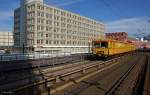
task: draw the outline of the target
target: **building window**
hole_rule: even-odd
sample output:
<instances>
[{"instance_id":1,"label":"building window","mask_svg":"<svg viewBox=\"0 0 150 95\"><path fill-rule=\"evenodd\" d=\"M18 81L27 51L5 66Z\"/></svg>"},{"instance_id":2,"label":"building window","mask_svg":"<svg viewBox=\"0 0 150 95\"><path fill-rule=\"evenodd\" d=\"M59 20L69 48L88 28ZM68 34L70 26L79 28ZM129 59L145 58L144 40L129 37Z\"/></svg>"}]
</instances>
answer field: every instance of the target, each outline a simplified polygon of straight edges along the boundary
<instances>
[{"instance_id":1,"label":"building window","mask_svg":"<svg viewBox=\"0 0 150 95\"><path fill-rule=\"evenodd\" d=\"M66 27L66 24L65 23L61 23L61 27Z\"/></svg>"},{"instance_id":2,"label":"building window","mask_svg":"<svg viewBox=\"0 0 150 95\"><path fill-rule=\"evenodd\" d=\"M46 40L46 44L49 44L49 42L50 41Z\"/></svg>"},{"instance_id":3,"label":"building window","mask_svg":"<svg viewBox=\"0 0 150 95\"><path fill-rule=\"evenodd\" d=\"M54 14L59 14L60 11L56 9L54 9Z\"/></svg>"},{"instance_id":4,"label":"building window","mask_svg":"<svg viewBox=\"0 0 150 95\"><path fill-rule=\"evenodd\" d=\"M47 35L46 33L46 37L49 37L48 33Z\"/></svg>"},{"instance_id":5,"label":"building window","mask_svg":"<svg viewBox=\"0 0 150 95\"><path fill-rule=\"evenodd\" d=\"M44 10L44 6L43 5L39 5L36 7L40 10Z\"/></svg>"},{"instance_id":6,"label":"building window","mask_svg":"<svg viewBox=\"0 0 150 95\"><path fill-rule=\"evenodd\" d=\"M38 30L40 30L40 26L38 24L37 29Z\"/></svg>"},{"instance_id":7,"label":"building window","mask_svg":"<svg viewBox=\"0 0 150 95\"><path fill-rule=\"evenodd\" d=\"M54 20L59 20L60 17L55 15L54 16Z\"/></svg>"},{"instance_id":8,"label":"building window","mask_svg":"<svg viewBox=\"0 0 150 95\"><path fill-rule=\"evenodd\" d=\"M59 26L59 22L54 22L54 26Z\"/></svg>"},{"instance_id":9,"label":"building window","mask_svg":"<svg viewBox=\"0 0 150 95\"><path fill-rule=\"evenodd\" d=\"M44 17L44 12L40 12L38 11L37 13L39 17Z\"/></svg>"},{"instance_id":10,"label":"building window","mask_svg":"<svg viewBox=\"0 0 150 95\"><path fill-rule=\"evenodd\" d=\"M40 9L40 5L38 5L38 9Z\"/></svg>"},{"instance_id":11,"label":"building window","mask_svg":"<svg viewBox=\"0 0 150 95\"><path fill-rule=\"evenodd\" d=\"M51 41L52 40L49 40L49 44L52 44Z\"/></svg>"},{"instance_id":12,"label":"building window","mask_svg":"<svg viewBox=\"0 0 150 95\"><path fill-rule=\"evenodd\" d=\"M44 30L44 26L42 26L38 25L37 28L37 30Z\"/></svg>"},{"instance_id":13,"label":"building window","mask_svg":"<svg viewBox=\"0 0 150 95\"><path fill-rule=\"evenodd\" d=\"M61 29L61 32L64 33L65 33L66 29Z\"/></svg>"},{"instance_id":14,"label":"building window","mask_svg":"<svg viewBox=\"0 0 150 95\"><path fill-rule=\"evenodd\" d=\"M64 22L66 21L66 18L62 17L61 16L61 21Z\"/></svg>"},{"instance_id":15,"label":"building window","mask_svg":"<svg viewBox=\"0 0 150 95\"><path fill-rule=\"evenodd\" d=\"M52 14L48 14L47 12L46 17L47 18L53 19L52 18Z\"/></svg>"},{"instance_id":16,"label":"building window","mask_svg":"<svg viewBox=\"0 0 150 95\"><path fill-rule=\"evenodd\" d=\"M41 40L41 44L43 44L43 40Z\"/></svg>"},{"instance_id":17,"label":"building window","mask_svg":"<svg viewBox=\"0 0 150 95\"><path fill-rule=\"evenodd\" d=\"M52 21L48 20L46 20L46 24L52 25Z\"/></svg>"},{"instance_id":18,"label":"building window","mask_svg":"<svg viewBox=\"0 0 150 95\"><path fill-rule=\"evenodd\" d=\"M54 41L54 44L56 44L56 41Z\"/></svg>"},{"instance_id":19,"label":"building window","mask_svg":"<svg viewBox=\"0 0 150 95\"><path fill-rule=\"evenodd\" d=\"M40 44L40 40L37 40L37 44Z\"/></svg>"},{"instance_id":20,"label":"building window","mask_svg":"<svg viewBox=\"0 0 150 95\"><path fill-rule=\"evenodd\" d=\"M66 13L62 11L61 10L61 15L64 16L66 16Z\"/></svg>"}]
</instances>

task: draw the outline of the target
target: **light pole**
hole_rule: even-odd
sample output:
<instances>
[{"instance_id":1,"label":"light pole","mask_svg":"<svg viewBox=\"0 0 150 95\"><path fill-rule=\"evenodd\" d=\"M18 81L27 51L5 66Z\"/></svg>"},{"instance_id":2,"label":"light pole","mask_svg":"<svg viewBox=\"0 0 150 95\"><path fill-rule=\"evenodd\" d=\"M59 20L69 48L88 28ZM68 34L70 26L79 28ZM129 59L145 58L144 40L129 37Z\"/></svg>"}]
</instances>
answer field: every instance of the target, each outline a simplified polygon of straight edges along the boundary
<instances>
[{"instance_id":1,"label":"light pole","mask_svg":"<svg viewBox=\"0 0 150 95\"><path fill-rule=\"evenodd\" d=\"M50 83L49 85L48 80L49 76L44 75L44 74L41 70L39 66L38 69L40 73L42 76L43 80L45 80L45 87L47 91L47 95L50 95Z\"/></svg>"},{"instance_id":2,"label":"light pole","mask_svg":"<svg viewBox=\"0 0 150 95\"><path fill-rule=\"evenodd\" d=\"M47 85L48 95L50 95L50 86L47 82Z\"/></svg>"},{"instance_id":3,"label":"light pole","mask_svg":"<svg viewBox=\"0 0 150 95\"><path fill-rule=\"evenodd\" d=\"M23 44L22 48L22 52L24 55L25 51L25 46L23 42L22 46Z\"/></svg>"}]
</instances>

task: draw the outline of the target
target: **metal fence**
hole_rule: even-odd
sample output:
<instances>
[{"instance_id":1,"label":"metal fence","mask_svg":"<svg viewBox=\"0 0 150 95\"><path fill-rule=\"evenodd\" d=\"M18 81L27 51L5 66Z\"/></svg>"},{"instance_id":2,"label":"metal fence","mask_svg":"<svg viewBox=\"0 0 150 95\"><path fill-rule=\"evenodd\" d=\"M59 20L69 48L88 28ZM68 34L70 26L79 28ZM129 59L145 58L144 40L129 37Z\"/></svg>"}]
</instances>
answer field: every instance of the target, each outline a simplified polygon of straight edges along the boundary
<instances>
[{"instance_id":1,"label":"metal fence","mask_svg":"<svg viewBox=\"0 0 150 95\"><path fill-rule=\"evenodd\" d=\"M1 63L3 61L13 61L22 60L37 59L49 58L58 57L70 56L72 54L69 52L59 52L55 53L34 53L20 54L4 54L0 55L0 59Z\"/></svg>"}]
</instances>

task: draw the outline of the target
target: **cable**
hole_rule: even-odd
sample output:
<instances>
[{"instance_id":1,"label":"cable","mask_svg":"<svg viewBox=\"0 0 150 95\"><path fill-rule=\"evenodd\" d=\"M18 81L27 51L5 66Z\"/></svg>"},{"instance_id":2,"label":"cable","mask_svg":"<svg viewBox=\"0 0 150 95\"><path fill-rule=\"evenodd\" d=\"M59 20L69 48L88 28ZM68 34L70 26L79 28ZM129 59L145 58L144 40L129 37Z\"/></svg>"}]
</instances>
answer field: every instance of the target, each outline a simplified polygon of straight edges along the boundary
<instances>
[{"instance_id":1,"label":"cable","mask_svg":"<svg viewBox=\"0 0 150 95\"><path fill-rule=\"evenodd\" d=\"M111 10L114 16L115 15L116 17L120 17L122 16L118 13L120 12L117 12L114 8L114 6L111 6L111 4L105 0L101 0L103 4Z\"/></svg>"}]
</instances>

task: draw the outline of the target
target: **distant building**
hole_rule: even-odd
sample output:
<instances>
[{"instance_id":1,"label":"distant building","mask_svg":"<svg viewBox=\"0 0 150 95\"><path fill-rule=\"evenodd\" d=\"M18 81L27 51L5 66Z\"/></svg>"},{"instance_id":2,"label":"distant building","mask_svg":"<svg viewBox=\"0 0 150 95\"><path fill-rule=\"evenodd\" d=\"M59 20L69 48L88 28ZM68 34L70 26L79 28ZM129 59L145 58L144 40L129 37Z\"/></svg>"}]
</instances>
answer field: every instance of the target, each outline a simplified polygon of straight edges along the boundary
<instances>
[{"instance_id":1,"label":"distant building","mask_svg":"<svg viewBox=\"0 0 150 95\"><path fill-rule=\"evenodd\" d=\"M83 53L88 52L89 47L89 43L91 45L92 40L97 39L104 39L105 37L105 25L101 22L82 16L79 15L59 8L54 7L50 5L43 4L43 0L21 0L21 6L15 10L14 19L14 33L15 47L21 48L22 49L24 48L26 52L44 52L48 53L49 52L66 52L79 53Z\"/></svg>"},{"instance_id":2,"label":"distant building","mask_svg":"<svg viewBox=\"0 0 150 95\"><path fill-rule=\"evenodd\" d=\"M145 35L144 40L150 41L150 35L146 36Z\"/></svg>"},{"instance_id":3,"label":"distant building","mask_svg":"<svg viewBox=\"0 0 150 95\"><path fill-rule=\"evenodd\" d=\"M11 32L0 31L0 54L3 54L7 52L8 53L9 52L10 54L13 50L14 41L13 37L13 33Z\"/></svg>"},{"instance_id":4,"label":"distant building","mask_svg":"<svg viewBox=\"0 0 150 95\"><path fill-rule=\"evenodd\" d=\"M109 39L117 40L122 41L127 41L128 37L128 34L125 32L116 32L112 33L106 33L106 38Z\"/></svg>"},{"instance_id":5,"label":"distant building","mask_svg":"<svg viewBox=\"0 0 150 95\"><path fill-rule=\"evenodd\" d=\"M13 33L12 32L8 32L0 31L0 47L7 47L15 45L14 44Z\"/></svg>"}]
</instances>

